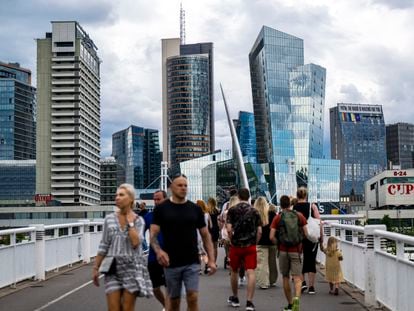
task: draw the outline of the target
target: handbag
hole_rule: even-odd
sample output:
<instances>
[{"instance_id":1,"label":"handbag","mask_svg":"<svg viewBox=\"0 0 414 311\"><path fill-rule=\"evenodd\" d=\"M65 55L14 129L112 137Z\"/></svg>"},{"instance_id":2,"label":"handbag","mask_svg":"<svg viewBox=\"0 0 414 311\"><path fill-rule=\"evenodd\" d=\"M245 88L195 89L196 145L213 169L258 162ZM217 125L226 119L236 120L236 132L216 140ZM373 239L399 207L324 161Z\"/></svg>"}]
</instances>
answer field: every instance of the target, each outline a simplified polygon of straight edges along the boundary
<instances>
[{"instance_id":1,"label":"handbag","mask_svg":"<svg viewBox=\"0 0 414 311\"><path fill-rule=\"evenodd\" d=\"M310 203L309 206L309 216L307 220L307 228L308 234L306 237L310 242L316 243L319 241L321 234L321 230L320 225L321 227L320 219L319 219L312 217L312 212L311 214L312 209L312 205Z\"/></svg>"},{"instance_id":2,"label":"handbag","mask_svg":"<svg viewBox=\"0 0 414 311\"><path fill-rule=\"evenodd\" d=\"M115 274L116 270L116 262L115 257L111 256L105 256L99 268L99 271L100 273L109 275L111 274Z\"/></svg>"}]
</instances>

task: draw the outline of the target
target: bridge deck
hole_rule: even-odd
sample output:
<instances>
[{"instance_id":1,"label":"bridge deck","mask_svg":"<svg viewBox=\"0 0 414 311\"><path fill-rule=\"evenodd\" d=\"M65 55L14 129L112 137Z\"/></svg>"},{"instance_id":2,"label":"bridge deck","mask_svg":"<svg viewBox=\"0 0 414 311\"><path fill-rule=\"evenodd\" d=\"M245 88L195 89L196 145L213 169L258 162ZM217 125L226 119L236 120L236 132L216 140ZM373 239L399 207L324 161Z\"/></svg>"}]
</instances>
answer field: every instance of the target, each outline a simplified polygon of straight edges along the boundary
<instances>
[{"instance_id":1,"label":"bridge deck","mask_svg":"<svg viewBox=\"0 0 414 311\"><path fill-rule=\"evenodd\" d=\"M6 296L0 298L0 310L46 310L50 311L55 310L59 311L70 310L106 310L106 303L102 278L101 285L98 289L90 283L91 263L56 276L44 282L38 283ZM366 309L341 289L339 296L328 295L328 285L323 279L322 275L318 273L316 287L317 295L303 294L301 301L301 310L339 311L346 310L360 311ZM226 305L226 301L231 292L230 289L228 271L224 270L221 265L216 275L208 277L204 275L200 277L200 310L228 311L234 309ZM256 289L254 302L258 311L282 310L286 303L281 285L281 278L279 277L276 287L265 290ZM154 299L138 298L135 310L146 311L162 310L161 305ZM240 310L244 310L245 298L245 285L238 290L241 303ZM181 310L185 310L186 305L183 301Z\"/></svg>"}]
</instances>

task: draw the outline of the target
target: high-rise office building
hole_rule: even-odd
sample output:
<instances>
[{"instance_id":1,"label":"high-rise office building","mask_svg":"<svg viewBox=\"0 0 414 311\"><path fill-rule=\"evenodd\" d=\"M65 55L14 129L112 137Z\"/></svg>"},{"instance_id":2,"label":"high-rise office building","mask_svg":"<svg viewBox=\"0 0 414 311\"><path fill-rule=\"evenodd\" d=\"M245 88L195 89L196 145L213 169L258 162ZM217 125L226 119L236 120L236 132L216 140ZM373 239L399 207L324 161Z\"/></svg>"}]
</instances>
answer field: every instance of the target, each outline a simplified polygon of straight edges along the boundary
<instances>
[{"instance_id":1,"label":"high-rise office building","mask_svg":"<svg viewBox=\"0 0 414 311\"><path fill-rule=\"evenodd\" d=\"M117 187L117 165L116 160L112 157L107 157L100 160L100 178L101 200L101 205L115 205L115 198Z\"/></svg>"},{"instance_id":2,"label":"high-rise office building","mask_svg":"<svg viewBox=\"0 0 414 311\"><path fill-rule=\"evenodd\" d=\"M270 163L269 167L274 178L271 182L270 189L277 201L282 194L295 194L297 186L304 185L308 187L310 200L339 202L339 165L338 161L323 159L323 136L326 71L323 67L313 64L304 64L304 53L303 40L293 36L271 28L263 26L251 50L249 57L257 146L257 159L259 163Z\"/></svg>"},{"instance_id":3,"label":"high-rise office building","mask_svg":"<svg viewBox=\"0 0 414 311\"><path fill-rule=\"evenodd\" d=\"M159 137L159 131L151 129L145 129L144 162L144 187L146 188L148 187L154 189L159 188L160 184L162 153L160 152Z\"/></svg>"},{"instance_id":4,"label":"high-rise office building","mask_svg":"<svg viewBox=\"0 0 414 311\"><path fill-rule=\"evenodd\" d=\"M398 123L394 124L386 125L386 138L387 158L389 163L393 166L398 166L402 169L414 168L414 124L406 123Z\"/></svg>"},{"instance_id":5,"label":"high-rise office building","mask_svg":"<svg viewBox=\"0 0 414 311\"><path fill-rule=\"evenodd\" d=\"M170 168L181 162L211 153L214 149L214 110L213 101L214 97L213 90L213 43L201 43L180 45L180 39L162 39L162 66L163 108L163 160L169 162Z\"/></svg>"},{"instance_id":6,"label":"high-rise office building","mask_svg":"<svg viewBox=\"0 0 414 311\"><path fill-rule=\"evenodd\" d=\"M257 153L256 136L254 117L254 114L250 112L239 111L239 118L233 121L238 139L243 158L246 157L248 162L257 163L256 156Z\"/></svg>"},{"instance_id":7,"label":"high-rise office building","mask_svg":"<svg viewBox=\"0 0 414 311\"><path fill-rule=\"evenodd\" d=\"M363 200L364 190L364 182L382 171L386 168L386 164L385 127L382 106L378 105L368 105L340 103L335 107L330 108L330 124L331 154L332 158L340 160L340 167L341 179L340 191L341 197L349 197L351 201L359 201Z\"/></svg>"},{"instance_id":8,"label":"high-rise office building","mask_svg":"<svg viewBox=\"0 0 414 311\"><path fill-rule=\"evenodd\" d=\"M22 67L17 63L7 63L0 62L0 160L27 160L36 158L36 102L35 100L36 90L31 84L31 71Z\"/></svg>"},{"instance_id":9,"label":"high-rise office building","mask_svg":"<svg viewBox=\"0 0 414 311\"><path fill-rule=\"evenodd\" d=\"M47 32L45 38L37 40L37 80L38 98L37 121L37 137L36 194L50 194L64 205L88 205L99 204L100 200L100 60L97 53L97 47L89 36L76 21L57 21L52 23L52 32Z\"/></svg>"},{"instance_id":10,"label":"high-rise office building","mask_svg":"<svg viewBox=\"0 0 414 311\"><path fill-rule=\"evenodd\" d=\"M158 131L132 125L125 129L113 134L112 139L112 155L115 159L117 163L118 169L117 177L118 185L122 183L130 183L137 189L143 189L149 186L156 189L160 183L154 182L160 175L160 170L161 155L159 151L159 144Z\"/></svg>"},{"instance_id":11,"label":"high-rise office building","mask_svg":"<svg viewBox=\"0 0 414 311\"><path fill-rule=\"evenodd\" d=\"M35 186L36 160L0 160L0 207L15 206L23 206L34 205L35 199Z\"/></svg>"}]
</instances>

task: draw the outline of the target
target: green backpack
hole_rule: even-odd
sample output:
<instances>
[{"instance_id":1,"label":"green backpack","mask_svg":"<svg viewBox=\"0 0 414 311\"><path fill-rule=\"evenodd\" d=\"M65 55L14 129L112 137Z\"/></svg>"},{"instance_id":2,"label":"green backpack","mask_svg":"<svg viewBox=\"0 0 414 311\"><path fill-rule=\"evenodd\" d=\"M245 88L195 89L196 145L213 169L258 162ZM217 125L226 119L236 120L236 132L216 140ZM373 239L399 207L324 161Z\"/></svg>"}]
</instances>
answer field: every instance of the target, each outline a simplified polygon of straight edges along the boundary
<instances>
[{"instance_id":1,"label":"green backpack","mask_svg":"<svg viewBox=\"0 0 414 311\"><path fill-rule=\"evenodd\" d=\"M284 245L288 247L296 246L300 244L303 239L303 235L302 230L299 223L299 218L297 212L293 210L283 211L281 214L281 219L278 225L277 230L277 237L278 243Z\"/></svg>"}]
</instances>

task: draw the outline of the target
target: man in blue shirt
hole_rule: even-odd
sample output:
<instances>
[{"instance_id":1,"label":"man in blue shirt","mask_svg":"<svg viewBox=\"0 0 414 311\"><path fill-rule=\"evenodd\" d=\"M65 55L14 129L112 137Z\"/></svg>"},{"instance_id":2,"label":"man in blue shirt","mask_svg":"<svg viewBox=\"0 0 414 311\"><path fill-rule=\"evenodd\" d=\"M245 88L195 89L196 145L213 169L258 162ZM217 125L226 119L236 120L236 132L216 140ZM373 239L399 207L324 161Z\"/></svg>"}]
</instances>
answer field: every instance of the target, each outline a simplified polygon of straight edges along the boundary
<instances>
[{"instance_id":1,"label":"man in blue shirt","mask_svg":"<svg viewBox=\"0 0 414 311\"><path fill-rule=\"evenodd\" d=\"M156 298L163 306L165 310L167 310L168 302L168 296L163 293L161 286L165 286L167 284L165 282L164 269L158 262L154 250L150 247L148 258L148 269L153 286L153 291ZM161 204L167 197L167 193L163 190L159 190L154 193L153 198L154 202L154 206ZM145 232L150 229L152 222L153 216L153 212L149 212L144 215L145 225ZM157 237L159 244L163 247L163 238L161 232Z\"/></svg>"}]
</instances>

